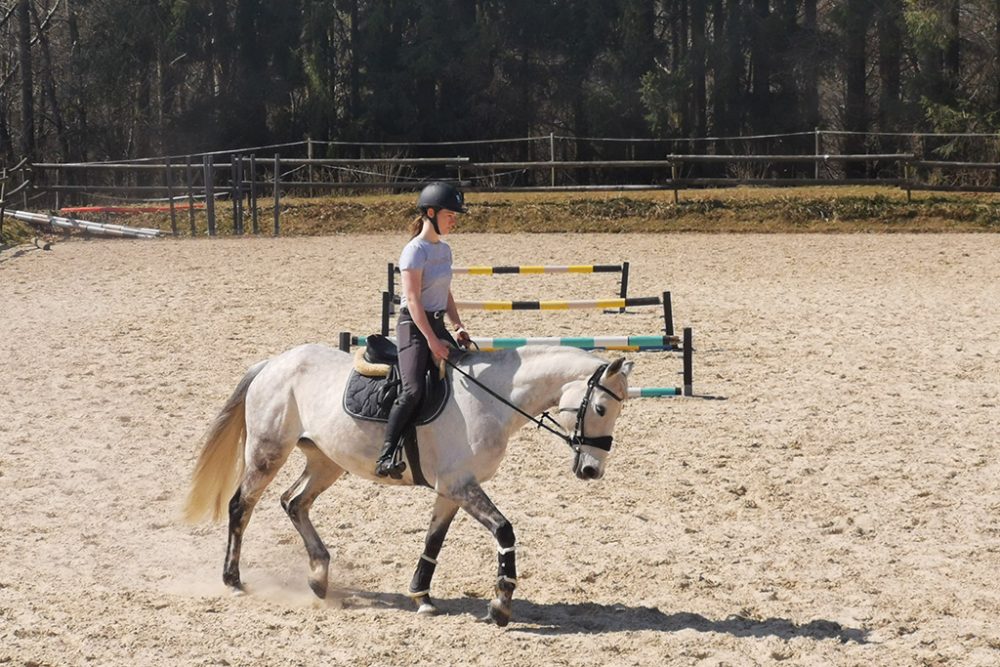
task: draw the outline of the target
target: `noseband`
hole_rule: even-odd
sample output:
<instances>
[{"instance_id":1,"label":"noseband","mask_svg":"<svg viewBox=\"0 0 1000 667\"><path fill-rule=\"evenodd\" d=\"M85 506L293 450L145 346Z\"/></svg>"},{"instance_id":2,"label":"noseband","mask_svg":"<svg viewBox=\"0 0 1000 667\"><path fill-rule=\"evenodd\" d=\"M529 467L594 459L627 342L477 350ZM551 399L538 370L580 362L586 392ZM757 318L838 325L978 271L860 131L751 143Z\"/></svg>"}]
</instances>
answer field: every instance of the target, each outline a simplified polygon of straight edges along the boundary
<instances>
[{"instance_id":1,"label":"noseband","mask_svg":"<svg viewBox=\"0 0 1000 667\"><path fill-rule=\"evenodd\" d=\"M612 444L612 436L600 436L594 437L586 436L584 432L584 422L586 411L592 399L595 389L600 389L619 402L624 400L608 388L600 383L599 379L608 365L604 364L597 369L588 381L587 390L581 403L578 408L561 408L558 412L577 412L577 417L573 435L568 438L567 443L577 452L581 445L594 447L609 452Z\"/></svg>"}]
</instances>

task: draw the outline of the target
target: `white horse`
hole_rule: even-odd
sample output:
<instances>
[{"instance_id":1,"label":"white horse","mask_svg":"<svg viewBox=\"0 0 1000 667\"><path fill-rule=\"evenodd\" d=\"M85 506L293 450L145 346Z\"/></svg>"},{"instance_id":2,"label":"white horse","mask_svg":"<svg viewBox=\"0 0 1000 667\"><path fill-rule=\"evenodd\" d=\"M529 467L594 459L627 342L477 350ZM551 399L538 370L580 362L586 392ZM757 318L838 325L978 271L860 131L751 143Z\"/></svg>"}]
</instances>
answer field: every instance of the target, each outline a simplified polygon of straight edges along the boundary
<instances>
[{"instance_id":1,"label":"white horse","mask_svg":"<svg viewBox=\"0 0 1000 667\"><path fill-rule=\"evenodd\" d=\"M433 422L417 428L420 470L437 495L424 547L408 591L422 613L437 612L429 593L437 557L453 518L460 507L489 529L497 541L499 568L495 597L489 604L487 616L501 627L509 622L516 579L514 530L480 486L496 473L512 434L534 416L558 406L555 421L572 436L561 435L575 450L573 470L580 479L598 479L603 476L613 428L625 398L632 364L620 358L609 364L588 352L564 347L525 347L511 351L466 354L453 367L464 375L453 374L453 391L445 408ZM309 585L318 597L325 598L328 585L329 553L310 520L309 511L315 499L345 472L383 484L414 485L412 460L401 480L375 477L374 469L384 433L384 424L355 419L344 411L342 397L352 366L352 356L321 345L302 345L251 367L209 428L193 477L185 512L188 520L221 519L228 500L229 531L223 581L234 590L242 590L239 567L242 536L259 497L297 445L307 460L300 478L281 496L281 503L303 539L310 559ZM507 405L496 397L510 397Z\"/></svg>"}]
</instances>

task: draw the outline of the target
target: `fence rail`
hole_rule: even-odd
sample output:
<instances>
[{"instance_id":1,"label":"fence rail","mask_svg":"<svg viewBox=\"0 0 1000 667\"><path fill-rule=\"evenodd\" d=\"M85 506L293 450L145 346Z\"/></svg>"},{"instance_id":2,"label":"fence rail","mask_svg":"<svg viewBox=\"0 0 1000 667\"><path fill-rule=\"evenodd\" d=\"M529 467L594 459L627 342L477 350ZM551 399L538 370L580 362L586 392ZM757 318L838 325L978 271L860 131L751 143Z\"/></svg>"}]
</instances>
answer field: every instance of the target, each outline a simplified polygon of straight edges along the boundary
<instances>
[{"instance_id":1,"label":"fence rail","mask_svg":"<svg viewBox=\"0 0 1000 667\"><path fill-rule=\"evenodd\" d=\"M791 135L718 138L715 146L728 142L816 137L812 153L713 154L665 152L653 159L635 155L638 146L648 154L648 140L614 140L629 143L630 159L557 159L554 135L518 140L535 144L546 139L548 159L477 160L472 154L481 142L458 142L451 144L346 144L335 142L308 142L308 157L271 155L259 160L254 152L229 151L151 160L83 163L26 162L4 169L4 200L20 194L25 209L30 201L61 208L65 199L90 202L95 198L147 203L157 197L170 206L171 232L179 234L174 203L186 201L191 234L195 234L194 199L205 199L209 235L217 234L214 200L223 196L233 202L233 232L243 233L247 215L255 233L260 231L258 197L268 191L273 201L273 234L280 233L281 198L291 193L310 196L322 191L414 191L432 180L452 180L475 192L520 192L669 190L678 203L681 191L691 188L746 185L778 187L811 185L840 186L875 184L905 189L908 199L914 191L1000 192L1000 161L930 160L925 152L822 153L822 136L839 137L842 133L820 131ZM470 154L420 157L363 155L371 147L391 147L398 152L419 147L459 147ZM316 145L331 151L354 147L361 154L356 157L312 157ZM892 140L922 147L939 135L893 135ZM872 177L856 177L842 165L862 165ZM613 182L626 173L637 174L636 182ZM660 140L673 147L687 140ZM973 179L967 172L986 172ZM814 164L807 172L801 165ZM594 142L612 140L589 138Z\"/></svg>"}]
</instances>

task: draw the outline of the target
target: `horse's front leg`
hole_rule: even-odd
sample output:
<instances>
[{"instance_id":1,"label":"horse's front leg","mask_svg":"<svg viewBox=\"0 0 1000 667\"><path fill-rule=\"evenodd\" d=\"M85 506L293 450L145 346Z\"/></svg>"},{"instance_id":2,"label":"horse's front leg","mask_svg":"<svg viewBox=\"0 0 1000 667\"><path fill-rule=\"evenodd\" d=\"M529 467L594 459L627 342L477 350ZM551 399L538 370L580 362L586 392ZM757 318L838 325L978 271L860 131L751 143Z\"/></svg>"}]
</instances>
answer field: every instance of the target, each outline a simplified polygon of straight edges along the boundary
<instances>
[{"instance_id":1,"label":"horse's front leg","mask_svg":"<svg viewBox=\"0 0 1000 667\"><path fill-rule=\"evenodd\" d=\"M495 598L489 603L487 620L491 620L501 627L506 626L511 617L513 593L517 583L515 551L515 539L513 527L476 482L470 482L455 494L463 509L489 529L496 540L498 547L498 573L495 588Z\"/></svg>"},{"instance_id":2,"label":"horse's front leg","mask_svg":"<svg viewBox=\"0 0 1000 667\"><path fill-rule=\"evenodd\" d=\"M459 508L459 503L449 498L439 495L436 500L430 524L426 535L424 551L419 560L409 587L409 594L419 606L418 613L427 614L434 614L438 611L430 596L431 581L437 564L437 559L450 526Z\"/></svg>"}]
</instances>

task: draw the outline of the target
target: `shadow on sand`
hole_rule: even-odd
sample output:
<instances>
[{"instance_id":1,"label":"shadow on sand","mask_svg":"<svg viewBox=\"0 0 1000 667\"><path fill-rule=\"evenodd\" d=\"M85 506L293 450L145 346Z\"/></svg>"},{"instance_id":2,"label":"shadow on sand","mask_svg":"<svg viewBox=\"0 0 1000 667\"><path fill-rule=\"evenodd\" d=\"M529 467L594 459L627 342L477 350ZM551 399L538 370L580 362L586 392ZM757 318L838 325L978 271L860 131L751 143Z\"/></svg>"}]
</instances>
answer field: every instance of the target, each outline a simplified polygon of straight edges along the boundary
<instances>
[{"instance_id":1,"label":"shadow on sand","mask_svg":"<svg viewBox=\"0 0 1000 667\"><path fill-rule=\"evenodd\" d=\"M864 629L845 627L834 621L818 619L802 624L781 618L754 619L735 614L723 619L710 619L696 613L682 612L667 614L656 608L588 603L561 603L541 604L515 599L511 631L545 635L584 634L598 634L631 631L677 632L685 629L753 638L775 637L785 640L808 638L816 640L834 639L842 643L867 644L867 633ZM401 594L377 593L352 590L342 592L345 607L382 607L414 611L414 602ZM485 615L487 600L473 598L435 599L441 615L470 615L480 619Z\"/></svg>"}]
</instances>

